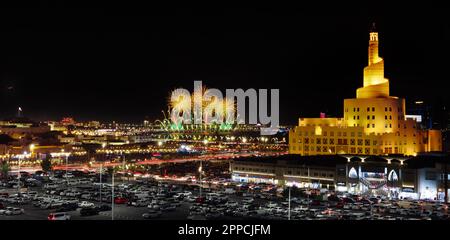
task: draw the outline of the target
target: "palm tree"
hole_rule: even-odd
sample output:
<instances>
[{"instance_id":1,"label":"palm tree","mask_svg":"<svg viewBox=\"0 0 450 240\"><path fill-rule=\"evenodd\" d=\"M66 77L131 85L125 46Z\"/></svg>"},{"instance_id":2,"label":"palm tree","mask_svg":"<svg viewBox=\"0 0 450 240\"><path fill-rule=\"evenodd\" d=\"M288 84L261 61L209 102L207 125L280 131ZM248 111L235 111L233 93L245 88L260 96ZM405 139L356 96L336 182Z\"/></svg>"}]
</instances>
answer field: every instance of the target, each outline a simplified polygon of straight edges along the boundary
<instances>
[{"instance_id":1,"label":"palm tree","mask_svg":"<svg viewBox=\"0 0 450 240\"><path fill-rule=\"evenodd\" d=\"M1 175L3 179L7 179L10 169L11 170L8 162L6 161L2 161L0 167Z\"/></svg>"}]
</instances>

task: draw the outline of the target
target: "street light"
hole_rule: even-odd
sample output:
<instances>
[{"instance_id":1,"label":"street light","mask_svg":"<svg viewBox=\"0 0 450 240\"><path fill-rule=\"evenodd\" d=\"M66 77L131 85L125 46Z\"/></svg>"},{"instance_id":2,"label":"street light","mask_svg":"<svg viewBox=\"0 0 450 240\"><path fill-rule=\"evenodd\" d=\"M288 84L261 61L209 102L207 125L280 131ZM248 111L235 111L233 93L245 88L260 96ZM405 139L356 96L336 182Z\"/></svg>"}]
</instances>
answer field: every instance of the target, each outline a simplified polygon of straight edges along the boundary
<instances>
[{"instance_id":1,"label":"street light","mask_svg":"<svg viewBox=\"0 0 450 240\"><path fill-rule=\"evenodd\" d=\"M291 218L291 186L289 186L289 189L288 200L289 198L288 203L288 220L292 219Z\"/></svg>"},{"instance_id":2,"label":"street light","mask_svg":"<svg viewBox=\"0 0 450 240\"><path fill-rule=\"evenodd\" d=\"M199 174L199 179L200 183L199 192L200 198L202 195L202 160L200 160L200 167L198 168Z\"/></svg>"},{"instance_id":3,"label":"street light","mask_svg":"<svg viewBox=\"0 0 450 240\"><path fill-rule=\"evenodd\" d=\"M22 195L21 194L20 190L21 188L21 176L20 172L21 164L21 158L19 155L18 162L18 196ZM26 151L23 153L23 157L24 157L28 154Z\"/></svg>"},{"instance_id":4,"label":"street light","mask_svg":"<svg viewBox=\"0 0 450 240\"><path fill-rule=\"evenodd\" d=\"M99 195L100 199L101 204L102 202L102 185L103 187L102 182L102 174L103 168L102 170L103 162L104 161L101 161L100 166L100 174L99 172L100 176L100 193ZM103 150L106 146L106 143L102 143L102 148Z\"/></svg>"},{"instance_id":5,"label":"street light","mask_svg":"<svg viewBox=\"0 0 450 240\"><path fill-rule=\"evenodd\" d=\"M66 179L67 185L69 185L68 174L68 154L64 152L66 151L63 149L61 149L61 153L62 153L64 157L65 155L66 165Z\"/></svg>"},{"instance_id":6,"label":"street light","mask_svg":"<svg viewBox=\"0 0 450 240\"><path fill-rule=\"evenodd\" d=\"M112 169L112 202L111 215L112 219L110 220L114 220L114 197L115 199L114 194L114 166Z\"/></svg>"}]
</instances>

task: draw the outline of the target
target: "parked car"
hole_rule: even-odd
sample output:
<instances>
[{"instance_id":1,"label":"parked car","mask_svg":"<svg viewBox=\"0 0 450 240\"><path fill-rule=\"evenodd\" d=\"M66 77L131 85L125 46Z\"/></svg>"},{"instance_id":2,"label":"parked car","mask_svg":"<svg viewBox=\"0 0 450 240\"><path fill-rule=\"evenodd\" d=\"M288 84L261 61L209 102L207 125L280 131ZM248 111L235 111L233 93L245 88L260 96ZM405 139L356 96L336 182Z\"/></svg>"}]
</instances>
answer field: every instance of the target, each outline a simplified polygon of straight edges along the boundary
<instances>
[{"instance_id":1,"label":"parked car","mask_svg":"<svg viewBox=\"0 0 450 240\"><path fill-rule=\"evenodd\" d=\"M24 209L18 208L7 208L6 213L5 211L5 215L20 215L24 213Z\"/></svg>"},{"instance_id":2,"label":"parked car","mask_svg":"<svg viewBox=\"0 0 450 240\"><path fill-rule=\"evenodd\" d=\"M96 207L97 210L101 212L104 211L110 211L111 209L112 208L108 205L102 205L98 207Z\"/></svg>"},{"instance_id":3,"label":"parked car","mask_svg":"<svg viewBox=\"0 0 450 240\"><path fill-rule=\"evenodd\" d=\"M50 213L48 216L48 220L69 220L71 219L71 215L65 212L58 212L54 213Z\"/></svg>"},{"instance_id":4,"label":"parked car","mask_svg":"<svg viewBox=\"0 0 450 240\"><path fill-rule=\"evenodd\" d=\"M114 199L114 203L117 204L125 204L129 201L125 198L121 197L115 197Z\"/></svg>"},{"instance_id":5,"label":"parked car","mask_svg":"<svg viewBox=\"0 0 450 240\"><path fill-rule=\"evenodd\" d=\"M159 211L151 210L147 212L142 215L143 218L146 219L151 219L156 218L161 216L161 212Z\"/></svg>"},{"instance_id":6,"label":"parked car","mask_svg":"<svg viewBox=\"0 0 450 240\"><path fill-rule=\"evenodd\" d=\"M88 216L97 215L99 213L98 209L94 208L82 208L80 211L80 215L83 216Z\"/></svg>"}]
</instances>

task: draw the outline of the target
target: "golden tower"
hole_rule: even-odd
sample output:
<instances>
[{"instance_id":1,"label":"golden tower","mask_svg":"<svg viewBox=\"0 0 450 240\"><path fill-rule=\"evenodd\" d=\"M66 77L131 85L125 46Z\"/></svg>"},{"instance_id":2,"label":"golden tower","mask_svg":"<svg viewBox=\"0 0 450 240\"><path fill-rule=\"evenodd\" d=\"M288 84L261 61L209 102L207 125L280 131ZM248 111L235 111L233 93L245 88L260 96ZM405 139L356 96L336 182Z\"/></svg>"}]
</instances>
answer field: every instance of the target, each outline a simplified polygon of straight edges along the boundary
<instances>
[{"instance_id":1,"label":"golden tower","mask_svg":"<svg viewBox=\"0 0 450 240\"><path fill-rule=\"evenodd\" d=\"M368 61L368 65L364 69L364 76L363 87L357 89L357 98L368 98L389 97L389 83L388 79L384 78L384 61L379 55L378 48L379 50L379 40L378 33L375 28L374 23L369 34Z\"/></svg>"}]
</instances>

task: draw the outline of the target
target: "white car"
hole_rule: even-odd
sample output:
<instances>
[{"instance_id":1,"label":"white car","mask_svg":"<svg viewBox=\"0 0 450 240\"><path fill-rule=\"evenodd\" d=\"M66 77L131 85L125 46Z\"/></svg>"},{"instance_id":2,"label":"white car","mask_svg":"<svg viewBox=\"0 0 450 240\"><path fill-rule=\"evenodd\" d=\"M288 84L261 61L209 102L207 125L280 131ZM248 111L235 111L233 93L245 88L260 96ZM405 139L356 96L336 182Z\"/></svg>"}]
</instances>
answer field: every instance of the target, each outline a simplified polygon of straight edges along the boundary
<instances>
[{"instance_id":1,"label":"white car","mask_svg":"<svg viewBox=\"0 0 450 240\"><path fill-rule=\"evenodd\" d=\"M61 212L57 213L50 213L48 216L48 220L69 220L71 219L71 215L64 212Z\"/></svg>"},{"instance_id":2,"label":"white car","mask_svg":"<svg viewBox=\"0 0 450 240\"><path fill-rule=\"evenodd\" d=\"M5 215L20 215L24 213L24 209L16 208L9 208L8 210L8 207L5 213Z\"/></svg>"},{"instance_id":3,"label":"white car","mask_svg":"<svg viewBox=\"0 0 450 240\"><path fill-rule=\"evenodd\" d=\"M81 201L83 202L79 203L79 207L84 208L90 208L95 206L94 203L89 202L85 201Z\"/></svg>"}]
</instances>

